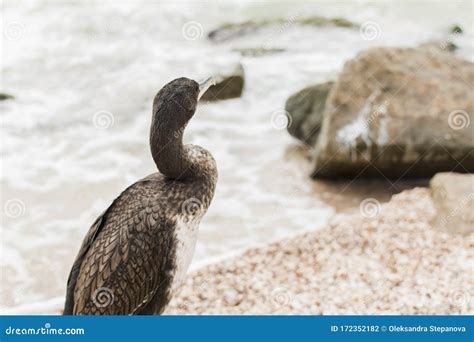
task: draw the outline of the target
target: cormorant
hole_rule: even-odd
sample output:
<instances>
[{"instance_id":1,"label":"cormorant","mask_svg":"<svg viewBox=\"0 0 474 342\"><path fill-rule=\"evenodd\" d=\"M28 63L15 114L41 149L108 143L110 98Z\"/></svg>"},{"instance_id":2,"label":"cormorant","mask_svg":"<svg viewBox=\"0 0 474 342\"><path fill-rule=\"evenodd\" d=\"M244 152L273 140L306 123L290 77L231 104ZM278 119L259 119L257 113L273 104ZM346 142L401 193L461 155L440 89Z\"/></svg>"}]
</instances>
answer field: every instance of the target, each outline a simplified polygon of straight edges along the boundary
<instances>
[{"instance_id":1,"label":"cormorant","mask_svg":"<svg viewBox=\"0 0 474 342\"><path fill-rule=\"evenodd\" d=\"M64 315L144 315L161 314L170 300L174 291L183 280L193 255L196 242L199 222L207 210L213 197L217 179L216 163L210 152L197 145L183 144L182 139L185 127L194 114L200 97L215 82L211 78L200 84L188 78L178 78L165 85L155 96L149 142L153 159L159 171L136 182L123 191L95 221L85 237L68 278Z\"/></svg>"}]
</instances>

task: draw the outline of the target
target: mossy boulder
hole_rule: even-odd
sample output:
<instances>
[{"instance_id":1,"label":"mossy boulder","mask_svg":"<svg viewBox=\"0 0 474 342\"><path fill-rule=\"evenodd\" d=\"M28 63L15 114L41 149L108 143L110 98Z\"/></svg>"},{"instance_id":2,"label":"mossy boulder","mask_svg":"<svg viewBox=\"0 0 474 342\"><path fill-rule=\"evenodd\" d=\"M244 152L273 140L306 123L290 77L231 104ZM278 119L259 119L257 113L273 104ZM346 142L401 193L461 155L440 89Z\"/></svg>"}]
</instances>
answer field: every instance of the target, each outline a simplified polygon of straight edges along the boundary
<instances>
[{"instance_id":1,"label":"mossy boulder","mask_svg":"<svg viewBox=\"0 0 474 342\"><path fill-rule=\"evenodd\" d=\"M291 123L288 127L288 132L294 137L302 141L308 145L313 146L317 139L323 119L323 114L325 107L326 100L334 82L329 82L307 87L289 97L286 102L285 109L289 114L291 118Z\"/></svg>"},{"instance_id":2,"label":"mossy boulder","mask_svg":"<svg viewBox=\"0 0 474 342\"><path fill-rule=\"evenodd\" d=\"M318 27L323 26L330 26L348 28L357 28L360 26L344 18L337 17L329 18L318 16L301 18L299 17L286 19L282 18L263 20L254 20L238 23L225 23L208 33L208 38L214 42L221 42L247 35L255 32L263 28L273 26L285 26L285 27L293 25L314 26Z\"/></svg>"},{"instance_id":3,"label":"mossy boulder","mask_svg":"<svg viewBox=\"0 0 474 342\"><path fill-rule=\"evenodd\" d=\"M0 93L0 101L2 101L10 99L14 99L14 96L6 93Z\"/></svg>"}]
</instances>

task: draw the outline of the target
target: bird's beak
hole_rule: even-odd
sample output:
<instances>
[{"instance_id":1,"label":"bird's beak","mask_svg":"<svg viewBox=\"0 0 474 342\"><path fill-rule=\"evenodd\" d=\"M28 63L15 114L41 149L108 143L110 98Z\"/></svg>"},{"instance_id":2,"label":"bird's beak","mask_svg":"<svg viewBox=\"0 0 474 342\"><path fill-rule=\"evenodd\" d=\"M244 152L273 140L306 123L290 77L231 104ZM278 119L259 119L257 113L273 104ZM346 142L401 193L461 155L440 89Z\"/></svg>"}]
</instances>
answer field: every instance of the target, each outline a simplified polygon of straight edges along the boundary
<instances>
[{"instance_id":1,"label":"bird's beak","mask_svg":"<svg viewBox=\"0 0 474 342\"><path fill-rule=\"evenodd\" d=\"M199 84L199 90L198 101L203 95L211 86L216 84L216 83L213 77L209 77L208 79Z\"/></svg>"}]
</instances>

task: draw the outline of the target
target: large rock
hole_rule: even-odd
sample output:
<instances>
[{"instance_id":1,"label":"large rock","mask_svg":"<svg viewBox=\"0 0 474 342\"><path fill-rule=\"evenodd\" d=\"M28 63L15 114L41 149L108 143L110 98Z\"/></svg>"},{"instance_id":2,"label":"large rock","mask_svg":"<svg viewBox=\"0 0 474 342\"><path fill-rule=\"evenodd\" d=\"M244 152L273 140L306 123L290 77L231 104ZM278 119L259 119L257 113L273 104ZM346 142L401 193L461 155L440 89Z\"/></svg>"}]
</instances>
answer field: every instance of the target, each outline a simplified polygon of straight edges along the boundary
<instances>
[{"instance_id":1,"label":"large rock","mask_svg":"<svg viewBox=\"0 0 474 342\"><path fill-rule=\"evenodd\" d=\"M434 176L430 183L434 205L437 211L434 220L434 225L437 229L448 232L466 234L474 232L474 174L468 174L444 173L439 173Z\"/></svg>"},{"instance_id":2,"label":"large rock","mask_svg":"<svg viewBox=\"0 0 474 342\"><path fill-rule=\"evenodd\" d=\"M213 87L212 85L201 98L202 101L214 101L240 97L242 93L244 85L244 70L241 64L237 64L233 69L231 69L227 72L222 73L214 76L216 83Z\"/></svg>"},{"instance_id":3,"label":"large rock","mask_svg":"<svg viewBox=\"0 0 474 342\"><path fill-rule=\"evenodd\" d=\"M314 176L321 177L384 177L398 179L402 177L427 177L441 171L474 172L474 142L472 125L474 108L472 89L474 82L474 72L473 63L459 59L451 54L428 49L396 48L375 48L363 52L345 65L327 100L321 132L317 141Z\"/></svg>"},{"instance_id":4,"label":"large rock","mask_svg":"<svg viewBox=\"0 0 474 342\"><path fill-rule=\"evenodd\" d=\"M293 136L301 140L309 145L314 145L318 136L321 127L326 100L334 82L328 82L326 83L320 84L308 87L292 95L286 102L285 109L289 114L291 118L291 123L288 127L288 132Z\"/></svg>"}]
</instances>

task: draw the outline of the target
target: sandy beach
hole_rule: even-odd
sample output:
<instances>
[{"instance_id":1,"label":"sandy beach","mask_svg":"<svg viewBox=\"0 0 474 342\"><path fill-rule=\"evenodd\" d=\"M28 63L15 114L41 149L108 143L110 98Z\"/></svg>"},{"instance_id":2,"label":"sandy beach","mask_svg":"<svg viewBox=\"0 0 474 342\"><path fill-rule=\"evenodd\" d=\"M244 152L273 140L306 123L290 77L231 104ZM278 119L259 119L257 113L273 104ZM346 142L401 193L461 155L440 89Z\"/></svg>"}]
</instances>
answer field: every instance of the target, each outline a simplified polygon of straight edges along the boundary
<instances>
[{"instance_id":1,"label":"sandy beach","mask_svg":"<svg viewBox=\"0 0 474 342\"><path fill-rule=\"evenodd\" d=\"M469 291L473 284L472 271L474 238L472 234L464 237L435 231L431 226L434 210L429 190L425 188L416 188L393 196L390 202L372 210L333 221L327 228L302 234L273 243L267 246L249 249L241 255L205 267L191 273L181 291L173 300L165 314L406 314L473 314L472 295Z\"/></svg>"}]
</instances>

